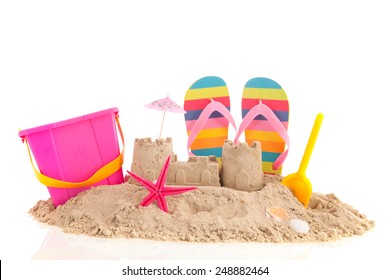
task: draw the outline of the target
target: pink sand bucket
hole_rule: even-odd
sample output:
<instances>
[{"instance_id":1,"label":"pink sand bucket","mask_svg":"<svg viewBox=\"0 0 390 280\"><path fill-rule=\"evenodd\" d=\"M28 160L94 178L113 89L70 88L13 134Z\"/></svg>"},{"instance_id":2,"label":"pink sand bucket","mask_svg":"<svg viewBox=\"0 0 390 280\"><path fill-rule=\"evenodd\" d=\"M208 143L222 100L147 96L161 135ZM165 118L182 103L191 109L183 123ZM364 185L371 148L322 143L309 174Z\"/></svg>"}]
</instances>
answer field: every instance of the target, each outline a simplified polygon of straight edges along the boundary
<instances>
[{"instance_id":1,"label":"pink sand bucket","mask_svg":"<svg viewBox=\"0 0 390 280\"><path fill-rule=\"evenodd\" d=\"M26 144L34 172L39 181L47 187L55 207L63 204L69 199L92 186L120 184L124 182L122 170L124 145L121 153L119 148L116 124L123 143L124 143L123 135L118 118L118 108L109 109L59 122L20 131L19 135ZM39 170L35 167L31 156L30 147Z\"/></svg>"}]
</instances>

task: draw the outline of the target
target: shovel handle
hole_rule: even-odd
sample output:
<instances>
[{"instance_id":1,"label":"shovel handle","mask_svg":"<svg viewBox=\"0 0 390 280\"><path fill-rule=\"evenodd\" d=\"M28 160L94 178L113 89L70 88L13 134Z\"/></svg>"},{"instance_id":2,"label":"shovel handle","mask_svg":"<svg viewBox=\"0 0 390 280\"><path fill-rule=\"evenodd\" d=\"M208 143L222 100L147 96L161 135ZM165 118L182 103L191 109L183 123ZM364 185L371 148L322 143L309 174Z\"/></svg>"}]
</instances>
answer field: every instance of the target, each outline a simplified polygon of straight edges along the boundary
<instances>
[{"instance_id":1,"label":"shovel handle","mask_svg":"<svg viewBox=\"0 0 390 280\"><path fill-rule=\"evenodd\" d=\"M324 115L322 113L318 113L316 117L310 136L303 156L298 172L299 176L305 176L306 170L314 147L316 142L323 119Z\"/></svg>"}]
</instances>

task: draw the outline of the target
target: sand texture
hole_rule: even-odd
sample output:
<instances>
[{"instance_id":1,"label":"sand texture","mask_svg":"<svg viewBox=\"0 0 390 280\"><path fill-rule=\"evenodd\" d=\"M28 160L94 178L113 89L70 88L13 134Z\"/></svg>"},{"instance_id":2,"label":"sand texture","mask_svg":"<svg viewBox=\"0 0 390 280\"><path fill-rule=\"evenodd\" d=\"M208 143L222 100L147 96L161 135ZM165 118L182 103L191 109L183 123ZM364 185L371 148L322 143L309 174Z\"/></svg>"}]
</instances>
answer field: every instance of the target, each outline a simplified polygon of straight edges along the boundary
<instances>
[{"instance_id":1,"label":"sand texture","mask_svg":"<svg viewBox=\"0 0 390 280\"><path fill-rule=\"evenodd\" d=\"M149 192L143 187L125 183L120 185L95 187L81 193L76 197L71 199L65 204L55 209L50 199L38 201L36 205L30 210L30 214L39 221L60 227L67 233L84 234L100 237L115 238L141 238L161 240L199 242L291 242L324 241L336 240L344 237L363 234L374 227L374 222L369 220L350 206L342 202L333 194L325 194L314 193L307 209L294 197L288 189L280 184L280 177L264 175L264 179L266 183L265 187L259 191L249 192L239 191L223 187L200 187L196 190L182 194L167 197L169 213L162 212L154 202L146 208L137 206ZM299 219L304 221L311 227L307 233L300 233L293 229L289 221L293 219ZM281 207L286 211L275 211L281 213L280 217L267 214L267 210Z\"/></svg>"}]
</instances>

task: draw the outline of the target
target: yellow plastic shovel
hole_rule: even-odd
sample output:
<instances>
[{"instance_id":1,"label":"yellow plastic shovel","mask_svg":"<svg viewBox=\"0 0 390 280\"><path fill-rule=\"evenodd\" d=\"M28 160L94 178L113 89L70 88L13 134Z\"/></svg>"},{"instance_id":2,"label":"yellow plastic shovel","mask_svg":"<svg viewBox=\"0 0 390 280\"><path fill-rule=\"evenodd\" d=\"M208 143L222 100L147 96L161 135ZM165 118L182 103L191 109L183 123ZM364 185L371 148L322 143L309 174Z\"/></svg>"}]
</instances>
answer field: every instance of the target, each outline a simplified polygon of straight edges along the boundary
<instances>
[{"instance_id":1,"label":"yellow plastic shovel","mask_svg":"<svg viewBox=\"0 0 390 280\"><path fill-rule=\"evenodd\" d=\"M311 197L312 192L312 188L311 183L305 174L318 134L322 123L323 118L323 114L319 113L316 118L308 141L301 163L298 172L291 174L287 176L282 180L282 184L289 188L297 199L306 207L307 207Z\"/></svg>"}]
</instances>

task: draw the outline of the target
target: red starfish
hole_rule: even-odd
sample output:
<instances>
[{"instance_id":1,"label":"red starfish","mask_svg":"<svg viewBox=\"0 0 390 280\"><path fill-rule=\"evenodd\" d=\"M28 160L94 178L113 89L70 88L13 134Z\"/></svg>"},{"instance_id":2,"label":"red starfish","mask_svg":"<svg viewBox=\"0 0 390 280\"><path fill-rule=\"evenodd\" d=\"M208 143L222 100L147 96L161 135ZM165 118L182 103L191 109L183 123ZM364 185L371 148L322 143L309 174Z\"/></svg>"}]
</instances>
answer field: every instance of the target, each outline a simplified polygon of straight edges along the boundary
<instances>
[{"instance_id":1,"label":"red starfish","mask_svg":"<svg viewBox=\"0 0 390 280\"><path fill-rule=\"evenodd\" d=\"M168 213L168 209L167 204L165 198L166 196L179 194L196 189L196 187L166 187L165 185L169 163L170 161L170 157L169 155L161 171L156 183L153 183L148 180L141 177L129 171L127 171L129 174L131 176L151 192L145 198L140 204L140 206L146 207L156 200L160 209Z\"/></svg>"}]
</instances>

